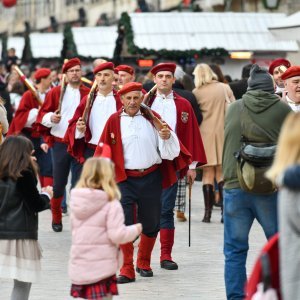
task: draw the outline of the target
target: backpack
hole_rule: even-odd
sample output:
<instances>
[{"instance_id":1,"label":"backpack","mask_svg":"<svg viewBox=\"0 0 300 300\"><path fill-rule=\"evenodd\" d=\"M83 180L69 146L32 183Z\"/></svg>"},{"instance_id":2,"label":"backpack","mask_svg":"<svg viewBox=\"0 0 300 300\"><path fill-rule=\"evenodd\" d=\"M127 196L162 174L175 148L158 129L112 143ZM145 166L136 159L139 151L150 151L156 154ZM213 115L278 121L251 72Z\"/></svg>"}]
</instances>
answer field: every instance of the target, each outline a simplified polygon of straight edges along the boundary
<instances>
[{"instance_id":1,"label":"backpack","mask_svg":"<svg viewBox=\"0 0 300 300\"><path fill-rule=\"evenodd\" d=\"M247 192L257 194L270 194L276 192L276 187L270 180L265 177L265 174L272 164L276 150L276 143L266 130L265 130L253 121L248 112L243 100L240 100L241 110L241 126L242 138L241 136L242 145L239 151L234 154L237 161L237 175L239 183L242 189Z\"/></svg>"}]
</instances>

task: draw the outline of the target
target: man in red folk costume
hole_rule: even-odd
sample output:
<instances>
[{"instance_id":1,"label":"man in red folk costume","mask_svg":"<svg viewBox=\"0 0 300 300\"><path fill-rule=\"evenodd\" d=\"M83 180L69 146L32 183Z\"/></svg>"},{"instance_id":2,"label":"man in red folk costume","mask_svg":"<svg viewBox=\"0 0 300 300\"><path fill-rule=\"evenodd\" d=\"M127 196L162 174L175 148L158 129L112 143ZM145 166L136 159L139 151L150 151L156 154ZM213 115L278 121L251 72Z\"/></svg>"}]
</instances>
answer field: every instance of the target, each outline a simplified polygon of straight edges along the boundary
<instances>
[{"instance_id":1,"label":"man in red folk costume","mask_svg":"<svg viewBox=\"0 0 300 300\"><path fill-rule=\"evenodd\" d=\"M111 146L112 158L115 164L116 179L122 195L121 202L124 212L126 225L133 224L134 220L134 214L133 205L137 204L138 219L143 226L137 258L136 270L142 277L152 277L153 273L150 265L151 255L159 229L161 206L160 200L163 186L168 186L177 181L176 171L185 168L191 161L189 152L182 146L174 132L170 130L166 123L159 121L159 126L155 122L160 118L156 113L149 119L149 113L140 106L143 98L142 87L141 83L131 82L124 85L119 92L124 107L109 118L106 124L94 155L101 153L101 146L102 142ZM124 256L124 261L117 283L127 283L135 281L135 275L133 263L133 256L134 248L132 242L121 246Z\"/></svg>"},{"instance_id":2,"label":"man in red folk costume","mask_svg":"<svg viewBox=\"0 0 300 300\"><path fill-rule=\"evenodd\" d=\"M53 178L54 182L53 189L54 194L51 200L52 220L52 227L55 232L62 232L62 218L61 205L70 170L72 174L72 185L73 187L79 177L81 165L66 151L68 146L63 140L68 126L68 122L73 116L82 98L88 94L89 89L81 84L81 61L77 58L73 58L63 65L62 72L65 74L67 82L66 88L62 89L61 86L54 87L48 94L39 112L37 120L40 132L46 137L48 142L53 145ZM60 96L62 92L62 98Z\"/></svg>"},{"instance_id":3,"label":"man in red folk costume","mask_svg":"<svg viewBox=\"0 0 300 300\"><path fill-rule=\"evenodd\" d=\"M40 68L34 73L35 85L37 94L35 95L29 90L24 93L21 99L20 104L11 123L8 133L8 135L14 135L23 134L31 140L34 146L34 155L37 159L37 162L39 166L39 174L40 182L42 187L53 185L51 152L47 144L43 140L37 130L36 121L40 105L44 102L47 92L49 92L52 81L51 78L51 70L46 68Z\"/></svg>"},{"instance_id":4,"label":"man in red folk costume","mask_svg":"<svg viewBox=\"0 0 300 300\"><path fill-rule=\"evenodd\" d=\"M175 81L174 73L177 65L170 63L162 63L152 67L151 72L154 76L154 82L157 86L157 93L149 102L150 107L163 118L177 135L179 139L186 148L192 154L192 164L185 170L178 173L178 177L182 178L186 173L188 182L193 183L196 176L195 167L206 164L206 157L198 124L192 107L189 101L175 93L171 88ZM171 187L163 190L162 197L162 207L160 223L160 232L161 252L160 261L161 267L167 270L174 270L178 269L177 263L173 261L171 254L174 241L175 230L174 221L174 215L173 211L175 206L178 185L176 181Z\"/></svg>"},{"instance_id":5,"label":"man in red folk costume","mask_svg":"<svg viewBox=\"0 0 300 300\"><path fill-rule=\"evenodd\" d=\"M78 106L72 119L70 120L68 129L66 133L65 140L68 141L68 151L73 156L81 163L82 163L88 158L93 156L104 127L109 117L123 106L117 93L113 88L112 84L114 79L114 64L110 62L105 62L95 67L93 71L97 85L97 92L91 94L92 99L88 99L89 96L85 96L81 101L79 106ZM86 116L83 115L86 108L89 108L86 111Z\"/></svg>"}]
</instances>

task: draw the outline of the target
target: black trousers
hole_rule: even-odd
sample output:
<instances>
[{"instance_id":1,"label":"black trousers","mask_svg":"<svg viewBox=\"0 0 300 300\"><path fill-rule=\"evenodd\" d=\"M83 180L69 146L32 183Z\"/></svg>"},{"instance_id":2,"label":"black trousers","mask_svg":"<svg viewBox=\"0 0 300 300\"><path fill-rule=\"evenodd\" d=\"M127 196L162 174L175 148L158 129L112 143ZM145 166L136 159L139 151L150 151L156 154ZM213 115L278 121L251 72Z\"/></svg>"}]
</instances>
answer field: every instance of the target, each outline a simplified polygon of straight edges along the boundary
<instances>
[{"instance_id":1,"label":"black trousers","mask_svg":"<svg viewBox=\"0 0 300 300\"><path fill-rule=\"evenodd\" d=\"M162 190L162 176L160 170L158 169L153 172L142 177L128 177L127 180L118 184L121 192L121 202L125 216L125 224L130 225L134 224L134 212L133 205L137 203L137 213L139 222L142 223L143 229L143 233L149 237L156 237L160 228L161 201L160 201Z\"/></svg>"},{"instance_id":2,"label":"black trousers","mask_svg":"<svg viewBox=\"0 0 300 300\"><path fill-rule=\"evenodd\" d=\"M70 155L67 151L67 144L59 142L55 142L52 149L53 165L53 178L54 182L53 187L54 198L62 197L64 194L65 188L67 184L69 172L71 171L71 185L73 188L79 178L82 166L77 162L75 158Z\"/></svg>"}]
</instances>

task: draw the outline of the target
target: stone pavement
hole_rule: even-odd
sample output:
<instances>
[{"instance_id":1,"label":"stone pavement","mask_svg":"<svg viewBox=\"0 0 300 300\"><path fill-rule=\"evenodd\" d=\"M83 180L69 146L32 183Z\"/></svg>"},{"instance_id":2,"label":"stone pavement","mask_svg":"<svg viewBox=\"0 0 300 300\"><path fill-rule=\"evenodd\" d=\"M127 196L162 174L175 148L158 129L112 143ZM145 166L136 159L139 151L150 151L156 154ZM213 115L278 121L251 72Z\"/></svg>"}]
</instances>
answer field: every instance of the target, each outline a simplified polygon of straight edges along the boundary
<instances>
[{"instance_id":1,"label":"stone pavement","mask_svg":"<svg viewBox=\"0 0 300 300\"><path fill-rule=\"evenodd\" d=\"M135 283L119 285L120 296L114 298L118 300L124 300L139 299L143 300L158 299L186 299L209 300L225 300L225 293L223 275L224 260L222 252L223 242L223 226L220 222L220 208L213 209L212 223L208 224L200 222L204 214L203 209L202 184L197 181L193 187L192 198L192 214L191 247L188 247L188 222L182 223L176 223L176 230L175 245L173 251L173 258L179 265L179 269L175 271L162 270L159 265L159 242L157 242L153 253L152 266L155 276L151 278L143 278L138 275ZM54 233L50 227L51 216L49 211L40 213L39 240L43 250L42 269L42 275L39 283L33 284L30 296L30 300L57 300L74 299L69 296L70 283L67 272L68 260L71 239L70 235L69 216L63 217L64 229L62 233ZM250 248L248 262L248 272L250 272L254 261L265 240L262 230L255 222L250 237ZM12 280L0 279L0 300L8 300L12 286ZM135 242L136 251L138 242Z\"/></svg>"}]
</instances>

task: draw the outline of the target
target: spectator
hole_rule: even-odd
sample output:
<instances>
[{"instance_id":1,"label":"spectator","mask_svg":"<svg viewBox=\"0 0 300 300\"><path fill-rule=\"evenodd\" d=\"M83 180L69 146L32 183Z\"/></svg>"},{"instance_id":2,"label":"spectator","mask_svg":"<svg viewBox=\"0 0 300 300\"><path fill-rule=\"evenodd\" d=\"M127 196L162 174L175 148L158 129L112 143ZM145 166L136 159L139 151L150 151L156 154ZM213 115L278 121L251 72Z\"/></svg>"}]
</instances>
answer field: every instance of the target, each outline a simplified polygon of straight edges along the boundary
<instances>
[{"instance_id":1,"label":"spectator","mask_svg":"<svg viewBox=\"0 0 300 300\"><path fill-rule=\"evenodd\" d=\"M300 203L299 199L300 185L300 143L299 145L300 133L299 129L300 123L300 113L291 113L287 118L282 128L279 139L276 156L272 168L268 171L267 176L274 181L278 183L280 188L279 199L279 229L280 235L279 242L281 287L282 295L284 300L292 300L300 298L300 274L299 270L300 260L299 254L300 244Z\"/></svg>"},{"instance_id":2,"label":"spectator","mask_svg":"<svg viewBox=\"0 0 300 300\"><path fill-rule=\"evenodd\" d=\"M243 190L239 183L237 173L235 152L239 151L242 145L241 140L241 136L253 143L277 143L278 138L282 123L291 109L274 94L274 88L273 79L267 71L262 69L257 65L253 65L248 82L248 90L243 96L242 100L234 103L230 106L226 115L225 124L225 135L223 155L224 193L224 244L225 266L225 282L227 299L243 300L245 296L244 291L244 286L247 279L246 274L246 262L249 245L249 235L254 219L257 219L264 231L266 238L272 237L277 231L277 191L265 195L254 193L249 193ZM246 119L250 120L245 123Z\"/></svg>"},{"instance_id":3,"label":"spectator","mask_svg":"<svg viewBox=\"0 0 300 300\"><path fill-rule=\"evenodd\" d=\"M37 240L38 236L38 212L45 210L50 208L49 203L52 193L52 187L47 187L43 189L43 194L39 194L36 186L37 182L37 173L35 163L31 156L33 148L32 143L26 138L22 136L11 136L4 141L0 149L0 204L1 208L0 213L0 277L14 279L14 284L11 299L17 299L28 300L31 284L36 281L40 276L41 264L40 266L41 250Z\"/></svg>"},{"instance_id":4,"label":"spectator","mask_svg":"<svg viewBox=\"0 0 300 300\"><path fill-rule=\"evenodd\" d=\"M249 65L244 66L242 72L242 79L237 81L230 82L229 85L231 89L233 92L235 99L239 100L239 98L240 100L245 93L246 93L248 85L247 81L250 75L250 71L252 66L252 64L247 64Z\"/></svg>"},{"instance_id":5,"label":"spectator","mask_svg":"<svg viewBox=\"0 0 300 300\"><path fill-rule=\"evenodd\" d=\"M203 190L205 209L205 214L202 221L208 223L210 222L213 203L214 201L214 179L217 180L220 196L220 201L222 201L223 189L222 160L222 155L224 139L224 126L225 112L228 104L235 100L235 99L229 86L223 83L219 82L217 76L207 64L198 64L194 71L196 88L193 91L203 115L203 120L200 129L203 140L205 151L207 158L207 164L203 168Z\"/></svg>"}]
</instances>

